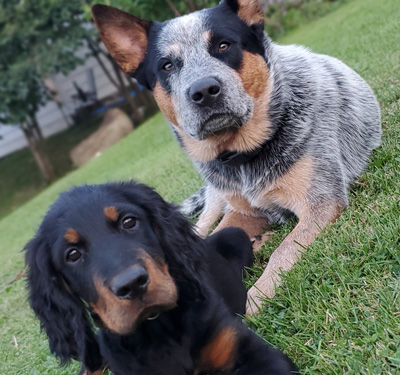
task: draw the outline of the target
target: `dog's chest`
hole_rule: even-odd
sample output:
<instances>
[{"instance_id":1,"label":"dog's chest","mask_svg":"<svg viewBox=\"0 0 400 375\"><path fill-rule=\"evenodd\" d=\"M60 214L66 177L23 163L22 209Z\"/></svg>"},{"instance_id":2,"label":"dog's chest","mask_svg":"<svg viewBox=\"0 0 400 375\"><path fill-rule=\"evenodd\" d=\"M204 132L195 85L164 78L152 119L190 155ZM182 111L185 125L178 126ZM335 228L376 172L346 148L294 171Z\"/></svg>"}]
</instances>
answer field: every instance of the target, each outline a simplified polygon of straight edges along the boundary
<instances>
[{"instance_id":1,"label":"dog's chest","mask_svg":"<svg viewBox=\"0 0 400 375\"><path fill-rule=\"evenodd\" d=\"M230 206L237 211L245 213L249 211L256 210L267 212L274 212L284 210L288 210L298 215L303 208L308 193L312 182L312 176L313 162L311 158L306 156L294 163L285 173L278 175L275 171L265 168L254 168L250 170L245 166L241 166L227 173L219 173L211 174L210 182L220 190Z\"/></svg>"}]
</instances>

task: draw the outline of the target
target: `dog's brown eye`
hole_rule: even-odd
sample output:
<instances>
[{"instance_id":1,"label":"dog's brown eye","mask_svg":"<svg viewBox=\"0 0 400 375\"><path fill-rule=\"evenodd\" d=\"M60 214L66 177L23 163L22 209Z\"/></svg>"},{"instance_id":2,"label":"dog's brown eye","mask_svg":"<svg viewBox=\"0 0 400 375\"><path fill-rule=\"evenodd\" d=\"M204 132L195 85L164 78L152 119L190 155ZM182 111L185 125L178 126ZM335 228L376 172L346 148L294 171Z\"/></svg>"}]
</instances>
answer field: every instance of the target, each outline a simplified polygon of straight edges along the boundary
<instances>
[{"instance_id":1,"label":"dog's brown eye","mask_svg":"<svg viewBox=\"0 0 400 375\"><path fill-rule=\"evenodd\" d=\"M172 63L170 62L168 62L163 65L163 69L167 71L171 71L174 67Z\"/></svg>"},{"instance_id":2,"label":"dog's brown eye","mask_svg":"<svg viewBox=\"0 0 400 375\"><path fill-rule=\"evenodd\" d=\"M69 262L76 262L81 257L81 253L76 249L74 248L69 250L66 256L66 260Z\"/></svg>"},{"instance_id":3,"label":"dog's brown eye","mask_svg":"<svg viewBox=\"0 0 400 375\"><path fill-rule=\"evenodd\" d=\"M137 223L137 221L135 217L131 216L126 216L128 217L123 218L122 223L122 225L124 229L131 229L135 227Z\"/></svg>"},{"instance_id":4,"label":"dog's brown eye","mask_svg":"<svg viewBox=\"0 0 400 375\"><path fill-rule=\"evenodd\" d=\"M229 48L230 44L227 42L221 42L219 46L219 52L221 52L225 51Z\"/></svg>"}]
</instances>

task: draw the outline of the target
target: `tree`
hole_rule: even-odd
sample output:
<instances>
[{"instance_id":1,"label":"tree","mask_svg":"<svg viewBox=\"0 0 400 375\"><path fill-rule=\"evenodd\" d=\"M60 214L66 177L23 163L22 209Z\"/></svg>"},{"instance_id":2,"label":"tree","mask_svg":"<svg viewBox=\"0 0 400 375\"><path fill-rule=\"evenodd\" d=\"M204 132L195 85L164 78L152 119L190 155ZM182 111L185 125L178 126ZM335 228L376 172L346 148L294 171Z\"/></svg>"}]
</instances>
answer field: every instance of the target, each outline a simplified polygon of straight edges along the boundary
<instances>
[{"instance_id":1,"label":"tree","mask_svg":"<svg viewBox=\"0 0 400 375\"><path fill-rule=\"evenodd\" d=\"M218 0L133 0L111 0L113 1L105 0L89 0L85 9L87 14L91 15L90 6L96 3L100 3L113 6L147 20L153 20L164 21L172 18L176 16L182 15L215 5L220 1Z\"/></svg>"},{"instance_id":2,"label":"tree","mask_svg":"<svg viewBox=\"0 0 400 375\"><path fill-rule=\"evenodd\" d=\"M43 149L43 136L37 122L35 115L40 105L44 103L44 95L40 80L35 69L27 64L20 64L13 66L8 66L6 70L2 65L0 69L0 122L7 124L18 124L23 132L27 141L29 147L34 157L45 180L50 181L54 179L54 171L50 161Z\"/></svg>"},{"instance_id":3,"label":"tree","mask_svg":"<svg viewBox=\"0 0 400 375\"><path fill-rule=\"evenodd\" d=\"M43 80L46 76L60 72L67 73L82 61L73 54L82 44L84 35L88 33L82 22L82 5L80 1L74 0L67 2L61 2L50 0L32 0L16 1L0 0L0 122L6 124L20 126L27 140L29 146L46 181L54 180L54 172L49 159L45 153L42 133L36 119L36 114L40 107L46 103L49 98L48 92L43 85Z\"/></svg>"}]
</instances>

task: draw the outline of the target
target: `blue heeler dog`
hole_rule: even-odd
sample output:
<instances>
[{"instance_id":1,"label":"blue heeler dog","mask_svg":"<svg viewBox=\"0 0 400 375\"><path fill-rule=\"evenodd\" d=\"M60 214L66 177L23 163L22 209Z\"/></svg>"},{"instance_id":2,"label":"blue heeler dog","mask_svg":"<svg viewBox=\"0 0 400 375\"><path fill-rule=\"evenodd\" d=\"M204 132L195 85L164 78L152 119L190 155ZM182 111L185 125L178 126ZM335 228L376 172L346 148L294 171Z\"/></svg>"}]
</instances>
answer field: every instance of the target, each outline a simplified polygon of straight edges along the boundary
<instances>
[{"instance_id":1,"label":"blue heeler dog","mask_svg":"<svg viewBox=\"0 0 400 375\"><path fill-rule=\"evenodd\" d=\"M204 202L204 209L197 224L198 232L205 236L213 224L223 215L216 231L228 226L240 226L252 237L260 238L270 222L281 222L293 214L299 219L298 224L273 253L263 274L249 292L248 313L256 312L261 304L263 296L274 297L274 289L280 282L280 272L289 270L304 250L327 224L335 221L348 204L347 188L364 169L371 151L379 145L381 133L379 105L371 89L362 78L339 60L328 56L316 54L300 46L281 46L272 42L264 32L264 15L258 0L224 0L217 6L162 23L143 20L111 7L96 5L93 9L94 17L103 42L122 70L153 91L159 106L167 118L182 147L192 160L207 184L201 195L187 201L183 208L188 212Z\"/></svg>"}]
</instances>

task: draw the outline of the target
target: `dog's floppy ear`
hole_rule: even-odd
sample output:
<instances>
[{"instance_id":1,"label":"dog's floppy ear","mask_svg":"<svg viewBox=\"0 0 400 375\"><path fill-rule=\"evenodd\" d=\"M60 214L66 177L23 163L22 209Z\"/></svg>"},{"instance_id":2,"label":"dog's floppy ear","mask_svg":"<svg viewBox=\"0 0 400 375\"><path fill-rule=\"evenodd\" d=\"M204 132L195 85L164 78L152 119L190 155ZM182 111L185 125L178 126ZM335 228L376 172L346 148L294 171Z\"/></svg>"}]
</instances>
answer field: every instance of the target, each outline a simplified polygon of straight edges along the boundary
<instances>
[{"instance_id":1,"label":"dog's floppy ear","mask_svg":"<svg viewBox=\"0 0 400 375\"><path fill-rule=\"evenodd\" d=\"M233 11L237 14L239 18L243 20L247 25L252 26L264 26L264 13L261 4L259 0L225 0L225 4Z\"/></svg>"},{"instance_id":2,"label":"dog's floppy ear","mask_svg":"<svg viewBox=\"0 0 400 375\"><path fill-rule=\"evenodd\" d=\"M112 7L100 4L96 4L92 8L93 17L100 34L101 38L107 49L120 67L125 73L131 73L135 72L145 57L148 40L147 34L150 27L151 23Z\"/></svg>"},{"instance_id":3,"label":"dog's floppy ear","mask_svg":"<svg viewBox=\"0 0 400 375\"><path fill-rule=\"evenodd\" d=\"M102 361L97 340L83 304L79 298L71 294L61 276L57 274L51 261L51 250L43 235L39 232L25 247L26 252L27 274L27 282L30 304L40 321L41 327L48 335L50 351L57 356L63 364L72 359L80 360L89 370L94 372L101 367Z\"/></svg>"}]
</instances>

